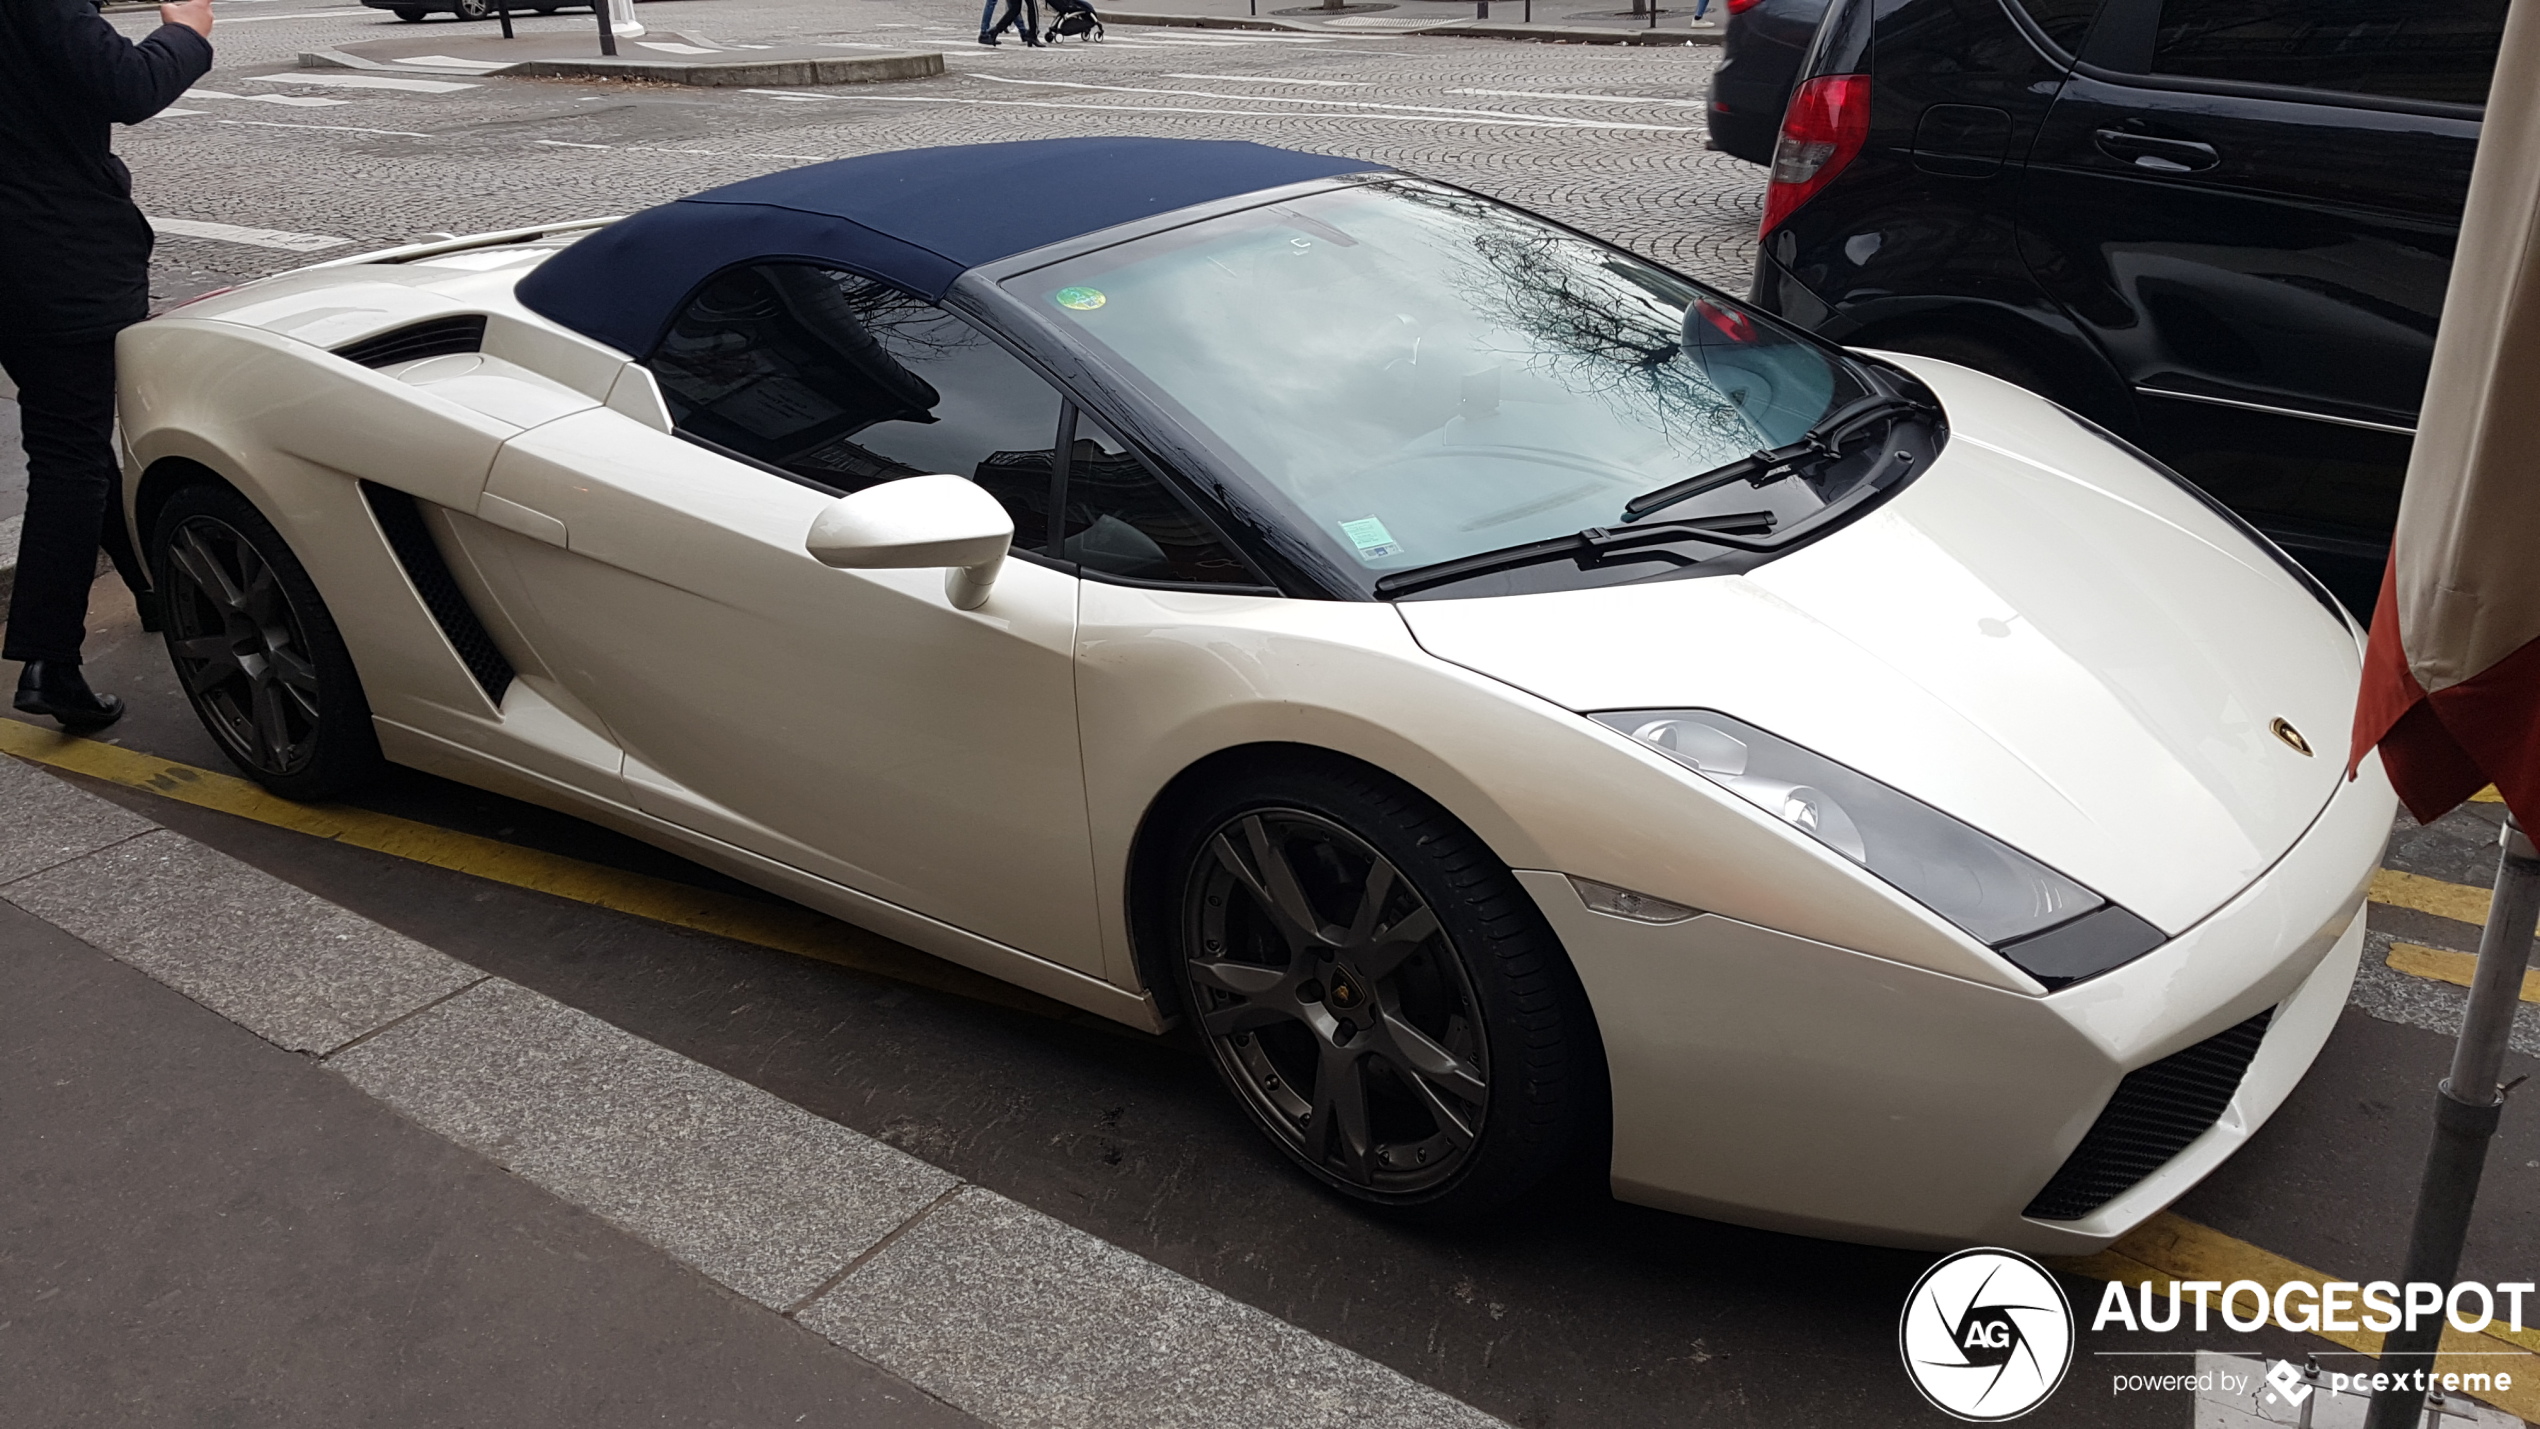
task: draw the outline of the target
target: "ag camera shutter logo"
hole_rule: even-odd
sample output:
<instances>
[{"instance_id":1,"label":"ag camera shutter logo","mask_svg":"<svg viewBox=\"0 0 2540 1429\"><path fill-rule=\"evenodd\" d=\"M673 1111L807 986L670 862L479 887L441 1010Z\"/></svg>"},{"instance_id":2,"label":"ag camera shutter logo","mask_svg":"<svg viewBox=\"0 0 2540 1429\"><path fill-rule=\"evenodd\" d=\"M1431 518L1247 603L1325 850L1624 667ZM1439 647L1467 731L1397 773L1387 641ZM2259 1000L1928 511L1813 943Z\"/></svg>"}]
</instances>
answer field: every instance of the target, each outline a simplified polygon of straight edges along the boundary
<instances>
[{"instance_id":1,"label":"ag camera shutter logo","mask_svg":"<svg viewBox=\"0 0 2540 1429\"><path fill-rule=\"evenodd\" d=\"M2051 1396L2069 1371L2074 1351L2074 1313L2059 1283L2036 1261L2012 1251L1982 1247L1952 1254L1926 1271L1907 1298L1899 1326L1899 1351L1910 1380L1931 1404L1954 1417L1973 1422L1998 1422L2024 1416Z\"/></svg>"}]
</instances>

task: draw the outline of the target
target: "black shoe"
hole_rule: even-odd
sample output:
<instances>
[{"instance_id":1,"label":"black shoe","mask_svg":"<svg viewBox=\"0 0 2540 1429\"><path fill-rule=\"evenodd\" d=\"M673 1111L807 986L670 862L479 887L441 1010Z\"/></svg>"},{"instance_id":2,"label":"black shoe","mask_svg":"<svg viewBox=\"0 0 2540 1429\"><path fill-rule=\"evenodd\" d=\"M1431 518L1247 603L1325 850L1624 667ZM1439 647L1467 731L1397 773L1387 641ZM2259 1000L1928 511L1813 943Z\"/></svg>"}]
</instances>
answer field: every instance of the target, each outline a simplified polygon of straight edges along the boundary
<instances>
[{"instance_id":1,"label":"black shoe","mask_svg":"<svg viewBox=\"0 0 2540 1429\"><path fill-rule=\"evenodd\" d=\"M87 731L104 728L122 717L124 703L116 696L91 691L78 664L34 660L24 665L13 703L16 710L25 713L50 716L72 731Z\"/></svg>"},{"instance_id":2,"label":"black shoe","mask_svg":"<svg viewBox=\"0 0 2540 1429\"><path fill-rule=\"evenodd\" d=\"M988 33L982 33L978 38L978 43L987 46L998 46L1001 42L996 35Z\"/></svg>"}]
</instances>

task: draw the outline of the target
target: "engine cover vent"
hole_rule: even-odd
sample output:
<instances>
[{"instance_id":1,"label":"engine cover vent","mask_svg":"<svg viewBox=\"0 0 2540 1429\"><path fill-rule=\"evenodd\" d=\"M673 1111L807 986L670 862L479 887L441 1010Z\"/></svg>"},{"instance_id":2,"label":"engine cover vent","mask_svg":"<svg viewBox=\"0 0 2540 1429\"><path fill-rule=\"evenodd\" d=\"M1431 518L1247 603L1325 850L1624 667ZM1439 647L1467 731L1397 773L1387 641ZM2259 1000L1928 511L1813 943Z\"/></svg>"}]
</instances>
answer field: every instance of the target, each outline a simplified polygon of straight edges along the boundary
<instances>
[{"instance_id":1,"label":"engine cover vent","mask_svg":"<svg viewBox=\"0 0 2540 1429\"><path fill-rule=\"evenodd\" d=\"M487 319L482 313L432 319L376 335L333 349L336 355L363 366L375 369L418 359L482 351Z\"/></svg>"}]
</instances>

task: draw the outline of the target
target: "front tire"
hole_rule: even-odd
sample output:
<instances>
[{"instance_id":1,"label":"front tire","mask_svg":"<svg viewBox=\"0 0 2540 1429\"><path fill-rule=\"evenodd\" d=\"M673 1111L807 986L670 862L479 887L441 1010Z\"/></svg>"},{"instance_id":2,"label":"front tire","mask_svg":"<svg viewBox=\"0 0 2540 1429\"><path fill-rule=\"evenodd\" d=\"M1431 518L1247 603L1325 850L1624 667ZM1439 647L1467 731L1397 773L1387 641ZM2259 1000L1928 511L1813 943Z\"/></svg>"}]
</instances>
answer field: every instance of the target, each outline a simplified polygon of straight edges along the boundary
<instances>
[{"instance_id":1,"label":"front tire","mask_svg":"<svg viewBox=\"0 0 2540 1429\"><path fill-rule=\"evenodd\" d=\"M1247 772L1218 784L1177 822L1172 955L1184 1008L1227 1089L1275 1145L1322 1184L1366 1205L1436 1220L1473 1220L1514 1203L1591 1139L1604 1117L1603 1055L1581 987L1555 937L1514 877L1476 836L1430 800L1380 774L1336 763Z\"/></svg>"},{"instance_id":2,"label":"front tire","mask_svg":"<svg viewBox=\"0 0 2540 1429\"><path fill-rule=\"evenodd\" d=\"M490 0L455 0L456 12L461 20L481 20L493 17L494 7Z\"/></svg>"},{"instance_id":3,"label":"front tire","mask_svg":"<svg viewBox=\"0 0 2540 1429\"><path fill-rule=\"evenodd\" d=\"M383 764L360 679L328 609L287 543L255 507L232 488L206 482L177 491L157 517L147 554L164 613L164 639L181 685L207 731L244 773L271 792L296 800L323 800L346 792L374 776Z\"/></svg>"}]
</instances>

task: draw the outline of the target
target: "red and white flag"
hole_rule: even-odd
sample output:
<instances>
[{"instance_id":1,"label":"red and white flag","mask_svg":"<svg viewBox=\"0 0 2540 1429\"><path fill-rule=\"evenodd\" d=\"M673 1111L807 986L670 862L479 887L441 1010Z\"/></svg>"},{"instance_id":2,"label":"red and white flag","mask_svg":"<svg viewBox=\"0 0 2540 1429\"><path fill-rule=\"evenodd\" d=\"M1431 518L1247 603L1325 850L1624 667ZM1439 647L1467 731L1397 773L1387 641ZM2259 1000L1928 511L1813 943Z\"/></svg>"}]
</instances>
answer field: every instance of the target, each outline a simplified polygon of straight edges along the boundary
<instances>
[{"instance_id":1,"label":"red and white flag","mask_svg":"<svg viewBox=\"0 0 2540 1429\"><path fill-rule=\"evenodd\" d=\"M2492 781L2524 828L2540 828L2540 2L2517 0L2508 14L2390 558L2374 616L2353 732L2348 773L2376 744L2401 799L2420 821L2432 821Z\"/></svg>"}]
</instances>

